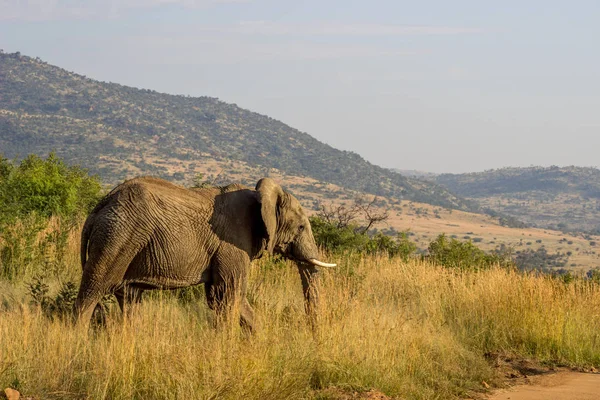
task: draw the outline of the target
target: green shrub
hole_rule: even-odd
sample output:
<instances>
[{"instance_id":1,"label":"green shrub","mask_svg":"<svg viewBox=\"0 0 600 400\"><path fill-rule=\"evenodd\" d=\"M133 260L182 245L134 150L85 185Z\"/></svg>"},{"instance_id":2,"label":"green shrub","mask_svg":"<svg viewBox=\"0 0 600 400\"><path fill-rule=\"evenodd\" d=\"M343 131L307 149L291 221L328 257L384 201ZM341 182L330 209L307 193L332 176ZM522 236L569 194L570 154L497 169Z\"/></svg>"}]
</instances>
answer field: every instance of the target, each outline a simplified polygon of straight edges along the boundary
<instances>
[{"instance_id":1,"label":"green shrub","mask_svg":"<svg viewBox=\"0 0 600 400\"><path fill-rule=\"evenodd\" d=\"M373 254L385 254L391 257L400 257L407 260L417 250L417 246L408 239L409 233L405 232L398 233L396 238L384 234L379 232L370 237L367 233L362 233L362 229L355 225L350 224L343 227L338 227L334 223L328 222L321 218L315 216L310 218L313 234L318 245L331 252L349 252Z\"/></svg>"},{"instance_id":2,"label":"green shrub","mask_svg":"<svg viewBox=\"0 0 600 400\"><path fill-rule=\"evenodd\" d=\"M355 251L360 252L365 250L365 246L369 239L367 235L356 233L356 226L350 225L341 228L318 217L314 216L310 218L311 227L317 244L327 250L332 252Z\"/></svg>"},{"instance_id":3,"label":"green shrub","mask_svg":"<svg viewBox=\"0 0 600 400\"><path fill-rule=\"evenodd\" d=\"M541 247L535 250L531 249L516 253L514 260L516 267L521 270L531 270L548 271L553 268L564 268L568 260L567 254L557 252L553 254L548 253L547 248Z\"/></svg>"},{"instance_id":4,"label":"green shrub","mask_svg":"<svg viewBox=\"0 0 600 400\"><path fill-rule=\"evenodd\" d=\"M598 284L600 284L600 268L596 267L596 268L588 270L587 274L586 272L586 277L592 281Z\"/></svg>"},{"instance_id":5,"label":"green shrub","mask_svg":"<svg viewBox=\"0 0 600 400\"><path fill-rule=\"evenodd\" d=\"M48 217L53 216L72 217L78 214L85 214L98 202L101 192L101 186L97 177L89 176L85 170L75 166L68 166L52 152L46 160L42 159L36 155L29 155L17 166L0 156L0 223L8 222L12 219L35 213Z\"/></svg>"},{"instance_id":6,"label":"green shrub","mask_svg":"<svg viewBox=\"0 0 600 400\"><path fill-rule=\"evenodd\" d=\"M0 156L0 277L12 280L20 276L33 274L38 270L46 271L55 267L59 268L63 261L64 252L70 232L98 201L101 194L101 187L98 178L89 176L86 171L78 167L68 166L52 152L45 160L35 155L29 155L18 165ZM53 253L52 260L53 265L49 266L48 253ZM50 223L50 217L56 217L51 225ZM52 225L53 229L45 229Z\"/></svg>"},{"instance_id":7,"label":"green shrub","mask_svg":"<svg viewBox=\"0 0 600 400\"><path fill-rule=\"evenodd\" d=\"M509 258L499 254L489 254L477 247L471 241L462 242L453 238L448 238L445 234L441 234L435 240L431 242L428 248L429 258L435 263L446 267L464 270L473 270L488 269L495 265L509 266L513 263Z\"/></svg>"},{"instance_id":8,"label":"green shrub","mask_svg":"<svg viewBox=\"0 0 600 400\"><path fill-rule=\"evenodd\" d=\"M400 232L395 239L382 233L378 233L369 239L366 244L366 252L369 254L386 254L390 257L399 257L406 260L417 251L417 245L410 241L406 232Z\"/></svg>"}]
</instances>

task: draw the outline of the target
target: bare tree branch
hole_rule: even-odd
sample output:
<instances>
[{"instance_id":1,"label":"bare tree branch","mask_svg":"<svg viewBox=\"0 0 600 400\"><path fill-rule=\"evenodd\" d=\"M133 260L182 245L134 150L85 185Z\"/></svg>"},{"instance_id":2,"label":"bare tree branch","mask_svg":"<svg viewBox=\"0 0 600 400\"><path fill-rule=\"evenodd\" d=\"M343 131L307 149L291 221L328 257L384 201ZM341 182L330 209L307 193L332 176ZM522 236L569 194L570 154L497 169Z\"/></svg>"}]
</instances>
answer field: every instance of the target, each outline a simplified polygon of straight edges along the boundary
<instances>
[{"instance_id":1,"label":"bare tree branch","mask_svg":"<svg viewBox=\"0 0 600 400\"><path fill-rule=\"evenodd\" d=\"M389 217L389 213L387 209L382 211L377 209L376 205L377 201L377 196L375 196L371 202L367 202L366 198L361 198L356 200L355 204L358 209L363 215L367 225L362 228L361 233L363 234L367 233L370 228L378 223L386 221Z\"/></svg>"},{"instance_id":2,"label":"bare tree branch","mask_svg":"<svg viewBox=\"0 0 600 400\"><path fill-rule=\"evenodd\" d=\"M375 225L385 221L389 218L389 213L387 209L382 211L377 205L378 199L376 196L369 202L366 197L357 197L352 205L348 206L342 205L331 205L327 206L322 204L319 205L319 209L317 216L329 223L335 225L338 229L345 228L352 224L358 224L360 220L364 221L364 225L357 229L358 233L365 234Z\"/></svg>"},{"instance_id":3,"label":"bare tree branch","mask_svg":"<svg viewBox=\"0 0 600 400\"><path fill-rule=\"evenodd\" d=\"M359 210L353 206L349 208L343 205L336 206L332 205L327 206L320 204L320 210L316 215L323 219L327 222L331 224L335 224L337 228L344 228L354 222L358 217Z\"/></svg>"}]
</instances>

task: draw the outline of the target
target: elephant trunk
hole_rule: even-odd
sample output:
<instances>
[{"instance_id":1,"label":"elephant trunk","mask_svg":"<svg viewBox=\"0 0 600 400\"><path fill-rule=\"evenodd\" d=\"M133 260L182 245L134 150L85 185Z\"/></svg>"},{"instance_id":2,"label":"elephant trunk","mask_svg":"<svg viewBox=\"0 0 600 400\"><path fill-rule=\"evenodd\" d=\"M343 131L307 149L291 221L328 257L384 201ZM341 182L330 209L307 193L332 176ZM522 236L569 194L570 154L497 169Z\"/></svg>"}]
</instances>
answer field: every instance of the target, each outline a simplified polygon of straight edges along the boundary
<instances>
[{"instance_id":1,"label":"elephant trunk","mask_svg":"<svg viewBox=\"0 0 600 400\"><path fill-rule=\"evenodd\" d=\"M319 299L318 282L319 271L313 264L298 263L298 268L301 279L305 304L305 310L312 323L316 322L316 318L319 307Z\"/></svg>"},{"instance_id":2,"label":"elephant trunk","mask_svg":"<svg viewBox=\"0 0 600 400\"><path fill-rule=\"evenodd\" d=\"M337 267L337 264L329 263L321 261L317 258L318 250L312 231L309 224L309 227L302 236L301 236L293 243L292 252L295 259L307 262L315 266L329 268Z\"/></svg>"}]
</instances>

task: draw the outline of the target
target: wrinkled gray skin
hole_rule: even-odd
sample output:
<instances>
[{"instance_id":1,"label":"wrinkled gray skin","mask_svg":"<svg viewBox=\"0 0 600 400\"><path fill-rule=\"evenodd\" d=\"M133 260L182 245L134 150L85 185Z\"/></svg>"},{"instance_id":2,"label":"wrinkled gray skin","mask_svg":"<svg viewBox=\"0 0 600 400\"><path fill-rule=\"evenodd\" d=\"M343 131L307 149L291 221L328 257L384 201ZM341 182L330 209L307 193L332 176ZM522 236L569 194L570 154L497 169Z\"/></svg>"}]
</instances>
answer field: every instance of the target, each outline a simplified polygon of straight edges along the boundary
<instances>
[{"instance_id":1,"label":"wrinkled gray skin","mask_svg":"<svg viewBox=\"0 0 600 400\"><path fill-rule=\"evenodd\" d=\"M251 261L260 256L263 251L280 254L297 262L306 302L306 309L309 314L319 299L313 282L317 268L308 261L319 257L308 219L298 201L269 178L260 179L254 191L239 185L200 189L186 189L157 178L143 177L127 181L113 189L95 208L87 219L83 228L81 245L82 279L74 309L75 317L88 322L94 309L105 293L114 293L122 310L130 303L140 301L142 291L148 289L173 289L204 283L208 305L220 314L238 300L240 307L240 324L252 330L254 323L253 311L246 298L247 277Z\"/></svg>"}]
</instances>

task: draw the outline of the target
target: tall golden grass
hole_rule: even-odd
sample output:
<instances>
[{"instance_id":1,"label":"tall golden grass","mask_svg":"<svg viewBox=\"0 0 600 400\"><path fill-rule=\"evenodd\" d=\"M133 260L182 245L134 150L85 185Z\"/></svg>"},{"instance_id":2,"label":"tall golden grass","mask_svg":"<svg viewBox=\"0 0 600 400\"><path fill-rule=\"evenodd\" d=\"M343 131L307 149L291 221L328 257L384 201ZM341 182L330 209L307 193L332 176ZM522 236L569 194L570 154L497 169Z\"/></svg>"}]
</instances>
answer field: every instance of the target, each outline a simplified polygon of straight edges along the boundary
<instances>
[{"instance_id":1,"label":"tall golden grass","mask_svg":"<svg viewBox=\"0 0 600 400\"><path fill-rule=\"evenodd\" d=\"M75 219L68 220L58 217L48 218L34 214L16 220L14 224L2 226L0 232L0 279L27 279L34 275L42 273L50 273L56 277L68 275L72 275L81 270L77 266L79 262L79 238L83 222Z\"/></svg>"},{"instance_id":2,"label":"tall golden grass","mask_svg":"<svg viewBox=\"0 0 600 400\"><path fill-rule=\"evenodd\" d=\"M331 398L331 393L377 389L393 397L421 399L457 399L473 391L483 390L482 381L493 383L497 378L484 354L499 351L572 366L600 366L600 287L580 279L568 284L545 276L527 275L503 269L460 273L418 261L405 262L382 257L338 256L338 269L323 272L320 284L321 302L318 327L312 332L305 316L299 277L293 264L261 260L252 267L248 297L255 308L260 328L250 337L233 324L214 328L213 317L203 298L186 302L168 293L151 296L128 317L112 311L104 327L89 330L59 319L48 319L40 309L30 305L25 289L27 280L12 283L0 282L0 387L14 387L24 394L38 398L237 399L280 399ZM74 238L67 248L71 262L62 276L79 277L77 259L78 243Z\"/></svg>"}]
</instances>

